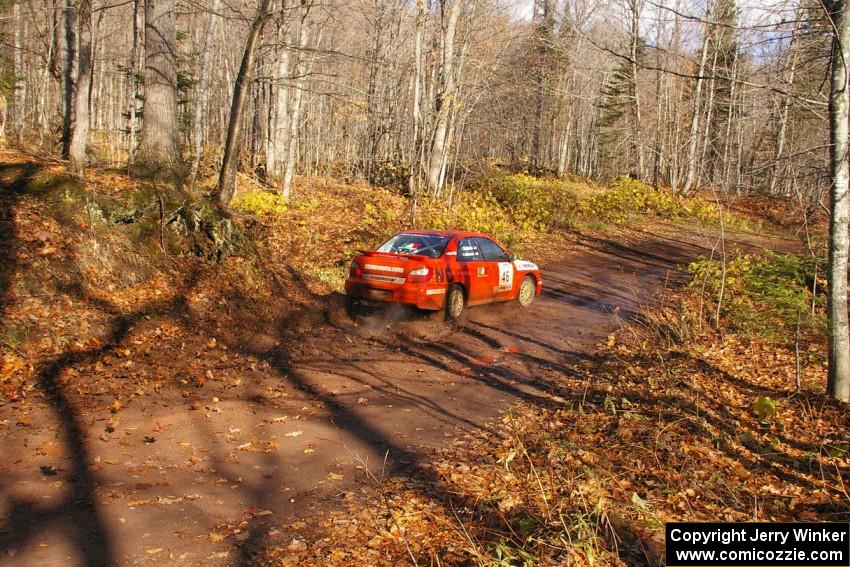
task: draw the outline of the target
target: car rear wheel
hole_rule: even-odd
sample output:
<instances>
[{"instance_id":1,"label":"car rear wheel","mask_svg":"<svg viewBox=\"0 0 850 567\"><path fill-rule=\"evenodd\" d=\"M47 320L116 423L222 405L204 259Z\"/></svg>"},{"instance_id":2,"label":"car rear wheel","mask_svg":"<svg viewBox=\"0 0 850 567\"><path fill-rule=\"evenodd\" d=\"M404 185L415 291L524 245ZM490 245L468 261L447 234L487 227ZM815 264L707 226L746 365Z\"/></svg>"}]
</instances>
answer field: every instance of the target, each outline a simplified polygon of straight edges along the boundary
<instances>
[{"instance_id":1,"label":"car rear wheel","mask_svg":"<svg viewBox=\"0 0 850 567\"><path fill-rule=\"evenodd\" d=\"M452 321L457 320L462 316L465 306L465 298L463 290L459 285L454 285L450 287L446 296L445 303L446 319Z\"/></svg>"},{"instance_id":2,"label":"car rear wheel","mask_svg":"<svg viewBox=\"0 0 850 567\"><path fill-rule=\"evenodd\" d=\"M521 282L517 296L517 302L521 307L526 308L532 304L535 298L536 286L534 280L531 276L526 276Z\"/></svg>"}]
</instances>

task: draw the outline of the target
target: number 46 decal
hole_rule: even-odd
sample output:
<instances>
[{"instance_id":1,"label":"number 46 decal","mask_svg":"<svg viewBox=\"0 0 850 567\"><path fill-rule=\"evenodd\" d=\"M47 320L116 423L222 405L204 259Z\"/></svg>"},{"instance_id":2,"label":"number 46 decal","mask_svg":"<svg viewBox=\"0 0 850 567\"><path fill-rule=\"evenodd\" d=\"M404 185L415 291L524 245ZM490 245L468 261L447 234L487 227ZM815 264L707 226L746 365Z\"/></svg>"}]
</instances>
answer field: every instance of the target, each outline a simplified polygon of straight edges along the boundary
<instances>
[{"instance_id":1,"label":"number 46 decal","mask_svg":"<svg viewBox=\"0 0 850 567\"><path fill-rule=\"evenodd\" d=\"M512 288L513 280L513 266L508 262L501 262L498 264L499 268L499 290L504 291Z\"/></svg>"}]
</instances>

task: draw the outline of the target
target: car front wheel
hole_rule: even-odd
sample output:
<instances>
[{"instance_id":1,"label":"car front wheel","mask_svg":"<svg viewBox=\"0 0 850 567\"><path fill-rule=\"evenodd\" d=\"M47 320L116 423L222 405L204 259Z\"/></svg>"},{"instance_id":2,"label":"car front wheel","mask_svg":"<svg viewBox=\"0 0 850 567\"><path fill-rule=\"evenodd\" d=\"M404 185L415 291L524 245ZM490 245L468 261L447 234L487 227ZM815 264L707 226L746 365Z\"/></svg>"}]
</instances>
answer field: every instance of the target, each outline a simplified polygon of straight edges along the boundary
<instances>
[{"instance_id":1,"label":"car front wheel","mask_svg":"<svg viewBox=\"0 0 850 567\"><path fill-rule=\"evenodd\" d=\"M521 307L526 308L532 304L535 298L536 286L532 276L526 276L521 282L517 296L517 302Z\"/></svg>"}]
</instances>

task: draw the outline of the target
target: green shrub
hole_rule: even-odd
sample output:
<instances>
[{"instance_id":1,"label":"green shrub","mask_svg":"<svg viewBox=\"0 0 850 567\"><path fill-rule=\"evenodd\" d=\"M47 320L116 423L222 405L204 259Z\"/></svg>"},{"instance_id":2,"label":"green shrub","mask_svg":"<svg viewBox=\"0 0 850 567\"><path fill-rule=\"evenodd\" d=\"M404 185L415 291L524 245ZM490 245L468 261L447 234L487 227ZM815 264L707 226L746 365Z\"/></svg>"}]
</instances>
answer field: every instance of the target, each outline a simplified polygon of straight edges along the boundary
<instances>
[{"instance_id":1,"label":"green shrub","mask_svg":"<svg viewBox=\"0 0 850 567\"><path fill-rule=\"evenodd\" d=\"M288 207L286 200L281 195L265 191L253 191L241 195L235 198L231 203L231 207L242 212L258 215L281 214L287 211Z\"/></svg>"},{"instance_id":2,"label":"green shrub","mask_svg":"<svg viewBox=\"0 0 850 567\"><path fill-rule=\"evenodd\" d=\"M772 338L795 336L799 322L801 330L817 333L825 332L824 306L826 302L822 293L825 284L819 276L814 297L812 288L815 276L824 274L819 259L791 254L780 255L766 250L764 258L751 255L738 256L727 261L721 317L730 325L749 334ZM693 277L690 284L691 288L700 290L713 301L717 301L723 281L723 271L721 262L717 260L702 260L689 264L688 271ZM814 302L814 315L811 309Z\"/></svg>"}]
</instances>

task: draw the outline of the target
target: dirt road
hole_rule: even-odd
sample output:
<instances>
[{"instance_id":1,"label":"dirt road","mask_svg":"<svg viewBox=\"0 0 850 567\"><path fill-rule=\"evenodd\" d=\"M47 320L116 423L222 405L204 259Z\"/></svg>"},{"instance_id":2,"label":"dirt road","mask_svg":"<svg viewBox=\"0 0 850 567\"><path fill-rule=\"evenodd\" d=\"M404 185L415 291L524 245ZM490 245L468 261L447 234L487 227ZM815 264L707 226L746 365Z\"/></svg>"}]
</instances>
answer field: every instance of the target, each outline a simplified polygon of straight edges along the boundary
<instances>
[{"instance_id":1,"label":"dirt road","mask_svg":"<svg viewBox=\"0 0 850 567\"><path fill-rule=\"evenodd\" d=\"M556 263L544 267L545 292L528 311L509 304L472 308L464 325L454 328L406 310L386 309L346 316L340 297L330 297L327 322L293 336L287 329L236 337L221 331L213 339L172 336L163 316L137 321L127 339L130 348L155 336L153 361L165 353L170 361L128 367L119 350L92 363L115 369L116 380L154 372L170 372L181 385L190 381L188 367L205 366L208 385L166 395L141 395L117 408L108 397L91 396L78 408L53 393L52 411L22 422L5 407L0 428L4 457L0 467L0 508L5 521L0 532L0 565L248 564L255 550L265 545L298 543L303 536L293 524L309 530L337 501L366 482L366 469L377 475L419 475L433 448L442 446L463 432L483 428L518 399L552 403L553 396L582 395L557 390L557 382L571 361L591 355L592 345L658 289L675 281L677 264L708 253L703 245L650 235L630 244L588 239ZM70 360L71 371L84 375L88 367Z\"/></svg>"}]
</instances>

